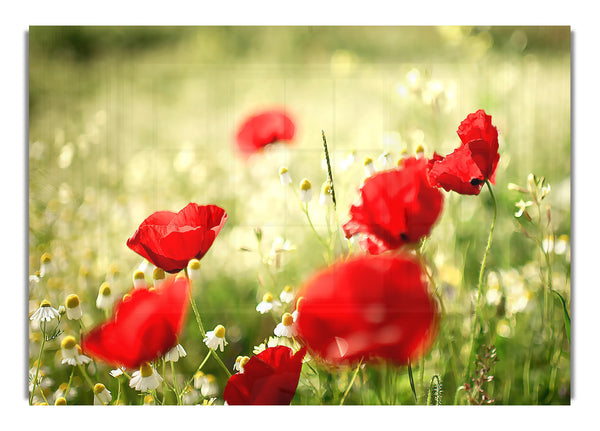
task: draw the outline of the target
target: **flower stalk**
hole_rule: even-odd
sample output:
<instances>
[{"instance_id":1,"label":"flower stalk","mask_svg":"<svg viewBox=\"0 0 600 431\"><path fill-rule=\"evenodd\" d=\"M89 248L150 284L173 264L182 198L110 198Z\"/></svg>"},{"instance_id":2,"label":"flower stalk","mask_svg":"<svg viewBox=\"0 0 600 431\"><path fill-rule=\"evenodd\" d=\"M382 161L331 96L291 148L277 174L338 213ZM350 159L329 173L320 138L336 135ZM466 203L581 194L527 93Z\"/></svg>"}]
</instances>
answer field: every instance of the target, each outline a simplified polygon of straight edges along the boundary
<instances>
[{"instance_id":1,"label":"flower stalk","mask_svg":"<svg viewBox=\"0 0 600 431\"><path fill-rule=\"evenodd\" d=\"M487 243L480 268L478 282L478 292L472 329L471 336L472 334L470 351L468 361L465 377L465 382L471 372L471 366L472 360L475 350L477 326L477 322L481 320L483 291L483 279L488 255L491 245L496 221L497 211L497 206L495 196L489 180L485 180L486 184L490 193L493 206L493 216Z\"/></svg>"}]
</instances>

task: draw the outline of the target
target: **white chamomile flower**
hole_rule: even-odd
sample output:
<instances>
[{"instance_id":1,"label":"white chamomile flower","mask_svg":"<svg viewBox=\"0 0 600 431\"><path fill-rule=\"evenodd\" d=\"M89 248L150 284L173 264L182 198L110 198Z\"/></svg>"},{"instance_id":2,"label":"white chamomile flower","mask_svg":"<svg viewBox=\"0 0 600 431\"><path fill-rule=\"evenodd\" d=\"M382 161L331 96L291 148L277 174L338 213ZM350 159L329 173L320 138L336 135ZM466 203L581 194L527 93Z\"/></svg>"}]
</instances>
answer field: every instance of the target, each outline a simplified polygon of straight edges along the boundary
<instances>
[{"instance_id":1,"label":"white chamomile flower","mask_svg":"<svg viewBox=\"0 0 600 431\"><path fill-rule=\"evenodd\" d=\"M153 272L156 267L150 262L146 259L145 258L139 266L138 269L144 273L146 279L147 278L151 278L153 274Z\"/></svg>"},{"instance_id":2,"label":"white chamomile flower","mask_svg":"<svg viewBox=\"0 0 600 431\"><path fill-rule=\"evenodd\" d=\"M264 314L272 310L274 310L280 307L281 303L274 299L273 295L268 291L263 297L262 301L256 306L256 311L262 314Z\"/></svg>"},{"instance_id":3,"label":"white chamomile flower","mask_svg":"<svg viewBox=\"0 0 600 431\"><path fill-rule=\"evenodd\" d=\"M301 181L300 186L300 201L304 203L309 203L312 199L312 186L309 180L305 178Z\"/></svg>"},{"instance_id":4,"label":"white chamomile flower","mask_svg":"<svg viewBox=\"0 0 600 431\"><path fill-rule=\"evenodd\" d=\"M74 294L69 294L65 301L67 318L70 320L79 320L82 316L82 312L78 295Z\"/></svg>"},{"instance_id":5,"label":"white chamomile flower","mask_svg":"<svg viewBox=\"0 0 600 431\"><path fill-rule=\"evenodd\" d=\"M148 362L144 362L140 367L140 369L134 372L128 386L135 389L135 390L143 392L147 391L151 391L157 388L162 383L163 379L154 369Z\"/></svg>"},{"instance_id":6,"label":"white chamomile flower","mask_svg":"<svg viewBox=\"0 0 600 431\"><path fill-rule=\"evenodd\" d=\"M111 288L108 283L104 282L100 287L96 302L96 306L100 309L106 310L112 307L115 299Z\"/></svg>"},{"instance_id":7,"label":"white chamomile flower","mask_svg":"<svg viewBox=\"0 0 600 431\"><path fill-rule=\"evenodd\" d=\"M193 380L194 378L194 388L197 389L201 389L204 384L206 381L206 375L201 371L199 371L194 374Z\"/></svg>"},{"instance_id":8,"label":"white chamomile flower","mask_svg":"<svg viewBox=\"0 0 600 431\"><path fill-rule=\"evenodd\" d=\"M290 174L287 168L283 167L282 167L279 172L280 180L282 186L284 186L288 185L292 183L292 179Z\"/></svg>"},{"instance_id":9,"label":"white chamomile flower","mask_svg":"<svg viewBox=\"0 0 600 431\"><path fill-rule=\"evenodd\" d=\"M294 298L294 294L292 289L290 285L286 285L280 294L280 300L284 303L288 303L292 302Z\"/></svg>"},{"instance_id":10,"label":"white chamomile flower","mask_svg":"<svg viewBox=\"0 0 600 431\"><path fill-rule=\"evenodd\" d=\"M41 257L40 273L40 277L42 278L52 273L54 268L50 254L46 253L44 253Z\"/></svg>"},{"instance_id":11,"label":"white chamomile flower","mask_svg":"<svg viewBox=\"0 0 600 431\"><path fill-rule=\"evenodd\" d=\"M60 314L58 310L52 307L49 301L44 299L40 304L39 308L34 312L30 318L30 320L39 321L44 321L49 322L55 318L59 317Z\"/></svg>"},{"instance_id":12,"label":"white chamomile flower","mask_svg":"<svg viewBox=\"0 0 600 431\"><path fill-rule=\"evenodd\" d=\"M378 159L382 166L386 169L393 167L393 163L391 154L388 152L384 152L384 153L380 155Z\"/></svg>"},{"instance_id":13,"label":"white chamomile flower","mask_svg":"<svg viewBox=\"0 0 600 431\"><path fill-rule=\"evenodd\" d=\"M327 181L323 183L319 199L319 203L324 206L327 205L333 205L333 199L331 183Z\"/></svg>"},{"instance_id":14,"label":"white chamomile flower","mask_svg":"<svg viewBox=\"0 0 600 431\"><path fill-rule=\"evenodd\" d=\"M279 337L286 337L290 338L297 335L297 331L294 324L294 319L290 313L284 313L281 323L278 324L274 330L275 335Z\"/></svg>"},{"instance_id":15,"label":"white chamomile flower","mask_svg":"<svg viewBox=\"0 0 600 431\"><path fill-rule=\"evenodd\" d=\"M205 343L210 349L217 350L218 347L223 353L224 349L224 346L228 344L225 338L225 327L221 325L217 325L213 331L208 331L204 340Z\"/></svg>"},{"instance_id":16,"label":"white chamomile flower","mask_svg":"<svg viewBox=\"0 0 600 431\"><path fill-rule=\"evenodd\" d=\"M116 378L124 374L124 369L122 368L117 368L112 370L108 373L113 377Z\"/></svg>"},{"instance_id":17,"label":"white chamomile flower","mask_svg":"<svg viewBox=\"0 0 600 431\"><path fill-rule=\"evenodd\" d=\"M371 157L365 157L363 164L365 172L365 177L369 177L376 173L376 169L372 159Z\"/></svg>"},{"instance_id":18,"label":"white chamomile flower","mask_svg":"<svg viewBox=\"0 0 600 431\"><path fill-rule=\"evenodd\" d=\"M243 369L244 367L250 359L248 356L238 356L236 359L233 369L238 372L243 373Z\"/></svg>"},{"instance_id":19,"label":"white chamomile flower","mask_svg":"<svg viewBox=\"0 0 600 431\"><path fill-rule=\"evenodd\" d=\"M145 275L144 271L140 270L138 270L134 272L133 277L133 282L134 288L138 289L139 288L145 288L146 286Z\"/></svg>"},{"instance_id":20,"label":"white chamomile flower","mask_svg":"<svg viewBox=\"0 0 600 431\"><path fill-rule=\"evenodd\" d=\"M110 391L101 383L97 383L93 388L94 396L94 405L108 405L112 399Z\"/></svg>"},{"instance_id":21,"label":"white chamomile flower","mask_svg":"<svg viewBox=\"0 0 600 431\"><path fill-rule=\"evenodd\" d=\"M165 361L168 361L177 362L180 357L184 357L187 356L187 353L183 347L179 344L176 345L176 346L171 349L166 353L164 357Z\"/></svg>"},{"instance_id":22,"label":"white chamomile flower","mask_svg":"<svg viewBox=\"0 0 600 431\"><path fill-rule=\"evenodd\" d=\"M61 342L62 364L67 364L72 366L76 366L80 364L87 364L92 360L87 356L82 354L80 346L76 344L76 339L72 336L65 336Z\"/></svg>"},{"instance_id":23,"label":"white chamomile flower","mask_svg":"<svg viewBox=\"0 0 600 431\"><path fill-rule=\"evenodd\" d=\"M209 374L205 376L205 379L200 390L202 396L206 398L209 397L213 397L219 394L219 388L215 376Z\"/></svg>"},{"instance_id":24,"label":"white chamomile flower","mask_svg":"<svg viewBox=\"0 0 600 431\"><path fill-rule=\"evenodd\" d=\"M156 267L153 271L152 277L153 281L153 287L156 289L160 288L160 286L164 283L165 279L165 272L163 269Z\"/></svg>"},{"instance_id":25,"label":"white chamomile flower","mask_svg":"<svg viewBox=\"0 0 600 431\"><path fill-rule=\"evenodd\" d=\"M199 260L197 259L191 259L188 264L188 276L191 281L197 280L200 279L201 273L200 268L201 270L201 264Z\"/></svg>"}]
</instances>

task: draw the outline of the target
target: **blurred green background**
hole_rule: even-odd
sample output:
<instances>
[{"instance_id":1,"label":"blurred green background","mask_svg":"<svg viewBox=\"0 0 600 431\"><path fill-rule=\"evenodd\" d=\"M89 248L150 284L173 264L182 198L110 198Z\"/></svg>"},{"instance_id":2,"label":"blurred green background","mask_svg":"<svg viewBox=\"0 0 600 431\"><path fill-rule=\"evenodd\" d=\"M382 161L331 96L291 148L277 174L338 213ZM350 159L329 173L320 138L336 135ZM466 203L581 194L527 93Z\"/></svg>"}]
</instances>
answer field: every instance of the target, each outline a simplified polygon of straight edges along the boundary
<instances>
[{"instance_id":1,"label":"blurred green background","mask_svg":"<svg viewBox=\"0 0 600 431\"><path fill-rule=\"evenodd\" d=\"M86 325L97 324L104 316L94 307L99 285L118 267L114 288L122 294L131 287L131 275L142 260L124 244L143 219L157 210L177 211L191 201L224 207L230 219L203 261L202 291L195 294L207 329L224 323L230 344L222 358L231 367L237 355L247 355L273 331L275 320L254 310L267 289L277 295L286 283L298 289L310 274L326 263L291 190L279 186L279 167L287 166L296 185L305 176L312 182L315 196L327 177L322 165L321 129L325 132L331 152L339 221L343 223L364 177L362 161L367 155L375 160L386 150L397 160L403 148L412 153L418 144L424 145L426 156L450 153L460 142L455 130L466 115L483 107L500 133L500 162L497 174L498 221L488 267L500 280L505 303L518 286L520 306L496 315L491 304L487 337L495 342L499 358L492 390L499 404L569 403L570 396L570 352L564 336L559 355L549 359L536 351L539 299L539 256L533 243L524 236L513 216L520 194L507 188L509 182L525 186L528 173L544 176L553 189L545 201L552 209L551 231L570 242L570 28L562 27L30 27L29 38L29 272L36 273L43 252L51 253L57 272L40 286L30 289L30 312L46 297L59 305L69 293L78 293L83 301ZM456 371L466 359L474 290L491 217L491 202L485 189L478 198L446 193L445 210L428 243L426 253L445 296L449 315L424 365L426 384L434 373L442 376L445 404L451 404L460 382ZM233 144L237 126L249 113L274 106L285 106L298 125L294 144L274 146L244 162ZM179 361L177 370L189 377L206 351L192 317L181 341L190 356ZM570 257L564 252L553 261L556 288L570 303ZM254 228L262 228L261 252L268 256L277 237L289 240L297 250L279 253L284 260L277 268L259 254ZM71 369L56 362L46 372L53 380L49 392L67 380ZM316 229L325 232L325 212L315 198L309 210ZM400 378L398 403L414 402L406 378ZM302 385L294 403L320 403ZM30 368L40 347L30 331ZM378 402L351 391L348 403ZM208 364L223 389L226 378L216 365ZM71 403L90 403L92 394L81 391ZM99 365L101 381L111 383L104 367ZM556 313L557 338L562 317ZM76 330L64 322L66 334Z\"/></svg>"}]
</instances>

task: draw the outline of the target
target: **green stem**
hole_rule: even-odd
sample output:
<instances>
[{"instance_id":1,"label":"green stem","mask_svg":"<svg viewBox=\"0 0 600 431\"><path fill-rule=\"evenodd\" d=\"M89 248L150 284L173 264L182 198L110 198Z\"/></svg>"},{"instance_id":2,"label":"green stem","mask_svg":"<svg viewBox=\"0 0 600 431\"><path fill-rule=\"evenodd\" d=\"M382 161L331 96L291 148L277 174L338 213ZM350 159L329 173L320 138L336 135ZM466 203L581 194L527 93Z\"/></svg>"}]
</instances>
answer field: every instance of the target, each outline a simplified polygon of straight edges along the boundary
<instances>
[{"instance_id":1,"label":"green stem","mask_svg":"<svg viewBox=\"0 0 600 431\"><path fill-rule=\"evenodd\" d=\"M408 363L408 375L411 388L412 391L414 396L415 402L415 404L419 404L418 403L415 386L413 376L412 369L410 361Z\"/></svg>"},{"instance_id":2,"label":"green stem","mask_svg":"<svg viewBox=\"0 0 600 431\"><path fill-rule=\"evenodd\" d=\"M41 322L42 338L40 350L38 356L37 363L32 392L30 393L29 403L31 406L33 398L37 385L40 367L41 363L41 359L44 348L46 336L45 329L46 331L46 322L45 320Z\"/></svg>"},{"instance_id":3,"label":"green stem","mask_svg":"<svg viewBox=\"0 0 600 431\"><path fill-rule=\"evenodd\" d=\"M92 390L93 392L94 386L94 385L84 368L79 362L77 365L77 366L80 371L80 372Z\"/></svg>"},{"instance_id":4,"label":"green stem","mask_svg":"<svg viewBox=\"0 0 600 431\"><path fill-rule=\"evenodd\" d=\"M199 312L195 303L195 301L190 295L190 301L195 317L196 321L202 337L204 338L206 334L200 317Z\"/></svg>"},{"instance_id":5,"label":"green stem","mask_svg":"<svg viewBox=\"0 0 600 431\"><path fill-rule=\"evenodd\" d=\"M176 396L177 403L179 406L180 402L180 399L178 386L177 384L175 370L173 361L170 361L172 376L173 380L174 392ZM163 398L164 400L164 396L163 394Z\"/></svg>"},{"instance_id":6,"label":"green stem","mask_svg":"<svg viewBox=\"0 0 600 431\"><path fill-rule=\"evenodd\" d=\"M210 353L212 354L214 358L221 366L225 372L228 378L230 378L232 375L220 358L214 349L210 349Z\"/></svg>"},{"instance_id":7,"label":"green stem","mask_svg":"<svg viewBox=\"0 0 600 431\"><path fill-rule=\"evenodd\" d=\"M72 367L71 370L72 370L71 372L67 386L67 387L65 390L64 397L66 401L67 397L67 396L71 386L74 373L75 367Z\"/></svg>"},{"instance_id":8,"label":"green stem","mask_svg":"<svg viewBox=\"0 0 600 431\"><path fill-rule=\"evenodd\" d=\"M354 372L350 382L343 395L339 406L343 405L346 398L350 390L353 385L357 375L359 371L363 361L362 357Z\"/></svg>"},{"instance_id":9,"label":"green stem","mask_svg":"<svg viewBox=\"0 0 600 431\"><path fill-rule=\"evenodd\" d=\"M477 322L481 320L481 309L483 294L483 281L487 257L491 246L494 229L496 221L497 211L497 206L495 197L489 180L485 181L491 196L493 207L493 216L486 247L480 268L478 282L478 293L472 329L471 334L472 334L471 345L465 376L465 382L466 382L471 372L471 367L475 351Z\"/></svg>"}]
</instances>

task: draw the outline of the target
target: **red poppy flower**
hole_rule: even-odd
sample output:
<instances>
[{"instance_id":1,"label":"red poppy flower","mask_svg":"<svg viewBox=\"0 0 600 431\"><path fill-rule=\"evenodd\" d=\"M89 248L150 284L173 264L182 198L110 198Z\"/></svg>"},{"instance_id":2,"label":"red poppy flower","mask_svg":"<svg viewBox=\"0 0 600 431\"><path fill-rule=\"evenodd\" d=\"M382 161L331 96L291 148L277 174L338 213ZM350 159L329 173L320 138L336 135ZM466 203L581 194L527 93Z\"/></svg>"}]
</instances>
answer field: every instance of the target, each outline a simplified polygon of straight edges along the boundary
<instances>
[{"instance_id":1,"label":"red poppy flower","mask_svg":"<svg viewBox=\"0 0 600 431\"><path fill-rule=\"evenodd\" d=\"M379 254L387 250L398 248L404 244L417 242L421 238L428 235L442 210L443 196L439 190L430 186L426 173L427 162L423 159L417 159L413 157L406 159L401 167L380 172L368 178L361 187L359 203L352 206L350 210L350 219L343 227L347 238L358 233L365 234L361 239L361 244L370 254Z\"/></svg>"},{"instance_id":2,"label":"red poppy flower","mask_svg":"<svg viewBox=\"0 0 600 431\"><path fill-rule=\"evenodd\" d=\"M447 191L454 191L461 194L478 195L484 183L488 180L495 185L495 174L499 159L498 146L498 132L491 122L491 116L485 114L483 109L468 115L466 119L462 121L458 128L457 132L461 140L462 144L450 154L444 157L434 153L434 157L428 163L428 176L432 185L443 188Z\"/></svg>"},{"instance_id":3,"label":"red poppy flower","mask_svg":"<svg viewBox=\"0 0 600 431\"><path fill-rule=\"evenodd\" d=\"M166 211L156 212L143 221L137 230L127 241L128 247L148 260L158 267L170 273L175 273L186 267L191 258L201 259L206 253L221 230L227 219L227 213L220 207L213 205L200 206L195 203L191 203L177 213Z\"/></svg>"},{"instance_id":4,"label":"red poppy flower","mask_svg":"<svg viewBox=\"0 0 600 431\"><path fill-rule=\"evenodd\" d=\"M299 295L302 299L296 320L299 337L317 356L334 363L355 362L362 358L366 360L379 358L402 364L423 354L430 345L436 332L439 315L434 300L427 290L421 266L411 258L390 254L375 256L363 256L339 263L315 275L305 286Z\"/></svg>"},{"instance_id":5,"label":"red poppy flower","mask_svg":"<svg viewBox=\"0 0 600 431\"><path fill-rule=\"evenodd\" d=\"M237 133L237 144L240 150L243 154L248 155L259 151L268 145L278 141L291 141L295 133L295 126L292 120L287 113L281 110L270 110L255 114L247 118L240 126Z\"/></svg>"},{"instance_id":6,"label":"red poppy flower","mask_svg":"<svg viewBox=\"0 0 600 431\"><path fill-rule=\"evenodd\" d=\"M82 338L82 350L87 354L114 366L123 366L127 368L137 368L144 362L151 361L163 355L177 344L177 340L185 319L190 288L188 279L171 277L158 289L149 290L144 288L134 289L129 296L117 303L112 317L108 320L95 328Z\"/></svg>"},{"instance_id":7,"label":"red poppy flower","mask_svg":"<svg viewBox=\"0 0 600 431\"><path fill-rule=\"evenodd\" d=\"M225 401L230 405L289 405L294 397L297 388L303 360L307 348L303 348L295 354L289 347L284 346L270 347L251 358L244 367L244 371L233 375L227 382L223 396Z\"/></svg>"}]
</instances>

